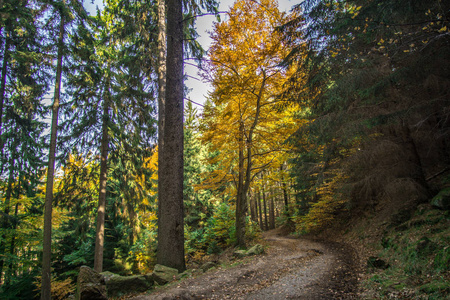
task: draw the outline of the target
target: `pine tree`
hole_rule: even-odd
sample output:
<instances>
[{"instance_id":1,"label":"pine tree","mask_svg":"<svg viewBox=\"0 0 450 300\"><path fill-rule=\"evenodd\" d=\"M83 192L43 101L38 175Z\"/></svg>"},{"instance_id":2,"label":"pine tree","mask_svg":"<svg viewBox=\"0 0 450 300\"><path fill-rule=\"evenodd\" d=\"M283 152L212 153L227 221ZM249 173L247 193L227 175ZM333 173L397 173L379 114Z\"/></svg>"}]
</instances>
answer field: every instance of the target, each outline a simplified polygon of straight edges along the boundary
<instances>
[{"instance_id":1,"label":"pine tree","mask_svg":"<svg viewBox=\"0 0 450 300\"><path fill-rule=\"evenodd\" d=\"M158 247L157 260L159 264L175 268L181 272L185 270L184 249L183 174L183 113L184 109L183 60L183 18L181 1L175 0L168 0L167 5L167 32L170 37L167 42L167 52L166 65L167 71L164 125L163 148L159 153L160 160L158 180L159 184L158 197L159 201L158 214Z\"/></svg>"},{"instance_id":2,"label":"pine tree","mask_svg":"<svg viewBox=\"0 0 450 300\"><path fill-rule=\"evenodd\" d=\"M398 184L395 189L411 190L416 202L424 201L429 193L429 184L426 180L428 170L442 167L442 159L433 160L419 148L422 143L429 145L428 153L432 152L448 161L443 154L448 147L440 138L433 141L428 136L437 136L437 127L443 139L447 126L437 125L442 118L446 118L446 103L441 100L448 93L441 88L448 73L442 66L449 61L448 51L448 5L438 1L427 2L414 0L403 2L387 1L305 1L294 9L299 17L284 27L285 40L294 48L289 58L303 70L308 70L306 84L298 84L300 78L305 78L304 74L297 72L287 86L285 97L311 110L300 117L304 122L292 140L296 147L297 157L295 163L297 167L292 169L297 180L296 187L302 202L298 209L300 216L325 203L328 196L324 191L350 191L345 197L362 206L374 207L381 199L380 195L389 195L389 184ZM388 170L384 167L393 156L397 158L397 168ZM409 178L414 186L400 182L399 178ZM328 202L330 207L341 201L336 197L336 202ZM432 81L435 88L424 89ZM303 34L298 34L300 28L304 29Z\"/></svg>"},{"instance_id":3,"label":"pine tree","mask_svg":"<svg viewBox=\"0 0 450 300\"><path fill-rule=\"evenodd\" d=\"M53 188L57 138L58 116L60 103L61 85L62 69L65 26L65 22L64 9L65 1L63 0L62 4L63 6L60 12L60 23L59 34L57 44L58 45L57 56L56 79L54 93L54 99L52 109L52 118L50 138L50 143L48 164L47 173L46 192L44 214L44 234L43 247L42 272L41 299L45 300L51 298L51 247L52 217Z\"/></svg>"},{"instance_id":4,"label":"pine tree","mask_svg":"<svg viewBox=\"0 0 450 300\"><path fill-rule=\"evenodd\" d=\"M20 187L21 183L25 187L35 188L40 177L39 172L42 165L43 150L42 133L45 126L41 120L44 114L43 99L47 89L49 76L47 72L49 64L44 50L46 46L44 36L45 32L38 27L40 18L34 2L22 1L18 5L6 2L4 7L6 13L2 19L1 41L3 42L2 61L0 117L1 135L1 173L7 181L3 199L3 209L0 248L0 252L5 253L8 242L10 255L14 258L17 222L16 215L10 216L13 198L17 199L26 189ZM6 255L0 259L0 276L3 276L4 266L9 266L8 274L12 274L12 264L6 261Z\"/></svg>"}]
</instances>

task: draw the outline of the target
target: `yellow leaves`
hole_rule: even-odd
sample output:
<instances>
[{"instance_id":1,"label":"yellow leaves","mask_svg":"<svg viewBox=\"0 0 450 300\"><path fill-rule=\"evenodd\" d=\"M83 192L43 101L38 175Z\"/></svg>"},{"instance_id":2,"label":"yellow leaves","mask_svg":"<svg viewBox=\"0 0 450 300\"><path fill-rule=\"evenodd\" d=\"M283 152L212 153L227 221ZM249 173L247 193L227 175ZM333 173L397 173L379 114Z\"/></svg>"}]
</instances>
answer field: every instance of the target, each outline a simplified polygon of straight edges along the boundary
<instances>
[{"instance_id":1,"label":"yellow leaves","mask_svg":"<svg viewBox=\"0 0 450 300\"><path fill-rule=\"evenodd\" d=\"M305 216L297 217L295 221L297 231L302 232L309 232L322 229L326 226L331 225L338 212L345 210L345 206L348 201L344 196L339 193L339 189L348 177L341 169L334 169L328 174L332 177L316 190L319 200L316 202L311 204L311 208Z\"/></svg>"},{"instance_id":2,"label":"yellow leaves","mask_svg":"<svg viewBox=\"0 0 450 300\"><path fill-rule=\"evenodd\" d=\"M447 31L447 27L445 26L438 30L439 33L442 33Z\"/></svg>"}]
</instances>

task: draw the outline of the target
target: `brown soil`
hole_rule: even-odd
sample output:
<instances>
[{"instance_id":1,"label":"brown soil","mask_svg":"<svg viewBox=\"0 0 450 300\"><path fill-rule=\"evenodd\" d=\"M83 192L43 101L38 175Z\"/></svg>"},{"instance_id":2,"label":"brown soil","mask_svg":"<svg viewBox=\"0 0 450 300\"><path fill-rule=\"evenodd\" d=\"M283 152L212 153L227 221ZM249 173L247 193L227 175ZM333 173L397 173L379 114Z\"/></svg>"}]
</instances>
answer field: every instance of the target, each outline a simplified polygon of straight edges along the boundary
<instances>
[{"instance_id":1,"label":"brown soil","mask_svg":"<svg viewBox=\"0 0 450 300\"><path fill-rule=\"evenodd\" d=\"M232 267L218 267L196 277L185 279L162 288L157 289L150 294L137 296L131 299L137 300L158 299L311 299L356 299L357 276L354 267L355 260L354 251L345 246L338 243L293 238L280 235L279 229L264 233L264 238L268 247L265 254L241 260L239 264Z\"/></svg>"}]
</instances>

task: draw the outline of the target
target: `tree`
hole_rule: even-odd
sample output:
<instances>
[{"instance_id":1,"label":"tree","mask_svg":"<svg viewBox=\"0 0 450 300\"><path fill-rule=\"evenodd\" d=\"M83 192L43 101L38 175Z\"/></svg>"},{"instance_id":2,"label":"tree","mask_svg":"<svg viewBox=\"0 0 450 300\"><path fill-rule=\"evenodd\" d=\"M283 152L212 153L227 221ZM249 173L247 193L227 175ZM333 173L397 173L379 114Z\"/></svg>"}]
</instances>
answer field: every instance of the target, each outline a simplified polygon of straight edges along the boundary
<instances>
[{"instance_id":1,"label":"tree","mask_svg":"<svg viewBox=\"0 0 450 300\"><path fill-rule=\"evenodd\" d=\"M205 138L220 155L214 159L219 160L225 165L221 168L222 174L215 174L216 179L234 182L236 211L236 236L238 246L245 246L245 216L247 212L247 195L254 176L269 165L283 149L283 140L289 136L293 128L288 120L292 111L288 110L280 113L274 109L279 104L277 96L289 72L279 66L282 59L287 53L281 41L281 37L275 28L288 20L278 10L277 5L272 1L265 1L258 3L243 0L235 3L229 14L229 20L216 24L210 56L209 77L214 88L211 98L214 106L207 106L205 110Z\"/></svg>"},{"instance_id":2,"label":"tree","mask_svg":"<svg viewBox=\"0 0 450 300\"><path fill-rule=\"evenodd\" d=\"M65 25L64 6L66 1L63 0L60 12L60 24L58 42L56 75L56 79L54 91L54 100L52 108L52 118L50 138L49 155L47 173L47 177L44 216L44 236L43 245L42 272L41 299L45 300L51 298L51 242L52 220L53 185L54 181L54 175L57 137L58 121L58 117L60 102L61 86L63 51L64 43Z\"/></svg>"},{"instance_id":3,"label":"tree","mask_svg":"<svg viewBox=\"0 0 450 300\"><path fill-rule=\"evenodd\" d=\"M42 134L45 127L41 118L45 114L42 102L47 91L49 76L47 72L49 67L47 54L43 51L47 46L44 37L46 32L38 27L41 21L39 13L34 2L22 1L18 3L5 2L2 8L2 17L0 21L0 38L2 49L1 53L2 59L0 124L1 136L0 146L1 150L1 179L6 181L3 197L3 209L1 229L0 252L6 253L6 243L10 244L9 251L11 255L0 257L0 277L3 276L4 266L9 266L9 270L5 274L8 280L12 278L8 274L13 274L11 269L13 265L8 259L14 257L16 252L16 245L18 214L10 215L11 209L17 205L16 199L26 192L30 193L37 185L39 180L43 154L43 139Z\"/></svg>"},{"instance_id":4,"label":"tree","mask_svg":"<svg viewBox=\"0 0 450 300\"><path fill-rule=\"evenodd\" d=\"M168 0L167 5L167 29L168 33L166 67L167 68L165 110L163 129L164 135L163 149L159 151L159 155L158 196L158 242L157 263L175 268L181 272L185 270L184 249L183 173L183 116L184 106L183 61L183 23L182 2L178 0Z\"/></svg>"},{"instance_id":5,"label":"tree","mask_svg":"<svg viewBox=\"0 0 450 300\"><path fill-rule=\"evenodd\" d=\"M426 180L431 170L443 168L444 161L448 162L447 128L441 120L448 118L448 103L442 101L449 93L441 87L447 84L448 71L440 67L448 61L448 5L438 1L408 1L400 3L396 1L314 1L305 1L294 9L297 13L302 12L302 16L284 26L285 39L294 49L290 56L302 70L307 70L307 79L300 85L298 80L305 74L294 74L286 90L286 97L311 110L300 118L306 121L292 140L296 149L295 169L296 185L303 203L298 209L298 216L327 211L326 207L336 209L332 215L336 215L345 206L339 205L342 198L351 199L351 206L372 210L379 202L399 199L399 195L394 196L392 191L403 190L404 203L416 204L427 199L430 192L430 182ZM307 54L305 59L298 59L306 48ZM329 197L331 191L334 195L334 202ZM304 34L298 35L299 29L303 29ZM427 144L426 150L419 145Z\"/></svg>"},{"instance_id":6,"label":"tree","mask_svg":"<svg viewBox=\"0 0 450 300\"><path fill-rule=\"evenodd\" d=\"M149 33L155 24L152 18L152 5L146 5L133 1L108 1L104 10L95 18L96 30L92 27L80 26L74 37L74 56L72 64L72 71L68 76L68 89L72 97L71 103L65 107L66 117L64 124L70 134L67 137L65 145L68 154L75 149L82 154L93 150L98 151L101 164L99 178L99 197L96 245L94 265L97 271L103 269L103 260L105 220L107 202L108 195L112 188L107 174L112 171L119 177L140 168L134 163L142 163L150 151L154 133L153 110L153 83L152 78L153 70L151 49L154 49L154 36ZM136 168L122 168L123 164L133 164ZM123 188L127 185L118 185L113 186Z\"/></svg>"}]
</instances>

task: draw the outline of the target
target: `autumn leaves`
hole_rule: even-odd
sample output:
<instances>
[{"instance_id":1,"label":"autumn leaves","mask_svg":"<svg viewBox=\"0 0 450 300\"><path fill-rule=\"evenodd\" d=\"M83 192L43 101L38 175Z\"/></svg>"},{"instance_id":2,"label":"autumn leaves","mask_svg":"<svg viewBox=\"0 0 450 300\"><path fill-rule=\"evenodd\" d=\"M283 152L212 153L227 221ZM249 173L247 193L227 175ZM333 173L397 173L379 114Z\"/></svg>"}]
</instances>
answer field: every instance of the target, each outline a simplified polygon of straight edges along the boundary
<instances>
[{"instance_id":1,"label":"autumn leaves","mask_svg":"<svg viewBox=\"0 0 450 300\"><path fill-rule=\"evenodd\" d=\"M241 0L236 2L229 12L227 21L216 24L212 37L213 43L210 49L210 60L205 77L210 81L213 87L208 103L205 108L202 124L203 140L210 144L212 150L219 153L209 162L219 164L219 168L206 179L205 186L212 187L225 184L229 192L235 196L236 214L236 238L239 245L244 246L245 220L247 209L247 197L256 175L271 168L278 170L285 161L287 148L284 142L295 130L295 123L293 119L293 109L286 107L280 109L279 96L292 70L279 66L282 60L288 53L276 28L289 20L287 16L279 11L275 2L268 0L258 2Z\"/></svg>"}]
</instances>

